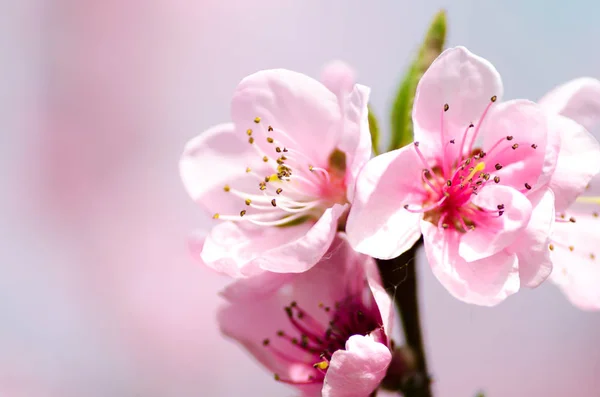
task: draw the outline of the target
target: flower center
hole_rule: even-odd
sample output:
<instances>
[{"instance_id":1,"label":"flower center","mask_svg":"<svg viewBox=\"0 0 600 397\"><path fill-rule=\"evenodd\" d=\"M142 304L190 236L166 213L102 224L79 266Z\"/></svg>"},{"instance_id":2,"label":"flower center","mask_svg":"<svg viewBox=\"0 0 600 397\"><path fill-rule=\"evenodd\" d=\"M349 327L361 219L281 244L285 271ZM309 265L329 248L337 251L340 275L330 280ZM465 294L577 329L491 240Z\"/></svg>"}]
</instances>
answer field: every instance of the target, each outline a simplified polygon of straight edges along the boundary
<instances>
[{"instance_id":1,"label":"flower center","mask_svg":"<svg viewBox=\"0 0 600 397\"><path fill-rule=\"evenodd\" d=\"M263 346L279 359L289 364L296 364L305 368L306 379L297 380L282 378L278 374L274 375L275 380L291 384L305 384L322 383L324 379L334 352L345 348L346 341L353 335L362 335L373 334L381 343L387 343L380 315L376 307L368 309L358 297L349 297L345 301L335 303L333 308L322 303L318 303L318 312L311 314L302 308L294 301L284 308L290 325L290 331L277 331L277 341L268 338L263 340Z\"/></svg>"},{"instance_id":2,"label":"flower center","mask_svg":"<svg viewBox=\"0 0 600 397\"><path fill-rule=\"evenodd\" d=\"M212 218L240 222L246 222L261 226L290 226L310 220L317 220L326 209L337 203L346 203L345 160L345 153L336 149L331 153L328 164L318 164L311 159L311 155L294 147L300 147L292 137L281 130L270 125L265 127L260 117L255 117L254 128L247 129L248 143L257 153L245 170L247 176L243 182L244 187L226 184L223 190L239 198L241 207L239 214L229 214L215 213Z\"/></svg>"},{"instance_id":3,"label":"flower center","mask_svg":"<svg viewBox=\"0 0 600 397\"><path fill-rule=\"evenodd\" d=\"M481 126L491 106L497 100L494 95L476 124L470 123L465 129L460 140L453 138L449 140L444 115L451 108L446 103L441 113L440 123L441 151L432 166L419 148L419 142L414 142L413 147L424 167L422 174L422 181L427 197L423 203L405 204L404 208L412 213L424 213L424 219L445 229L452 228L462 233L472 230L489 218L502 216L505 211L505 205L499 202L495 208L485 208L472 202L473 197L477 195L488 185L501 183L500 175L495 175L506 165L493 160L502 157L508 151L516 151L520 145L514 142L514 136L506 136L496 142L486 151L473 147ZM530 183L524 183L523 193L532 189ZM457 151L451 150L457 142L461 142ZM538 146L533 142L530 147L535 150Z\"/></svg>"}]
</instances>

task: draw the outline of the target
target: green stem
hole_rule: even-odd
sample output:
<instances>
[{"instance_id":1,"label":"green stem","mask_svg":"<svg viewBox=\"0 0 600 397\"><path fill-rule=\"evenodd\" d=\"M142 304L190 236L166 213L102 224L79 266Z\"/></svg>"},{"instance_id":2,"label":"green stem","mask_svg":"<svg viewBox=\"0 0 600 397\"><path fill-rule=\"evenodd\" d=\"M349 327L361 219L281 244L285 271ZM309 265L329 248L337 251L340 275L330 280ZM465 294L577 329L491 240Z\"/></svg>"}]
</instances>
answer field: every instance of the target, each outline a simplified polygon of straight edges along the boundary
<instances>
[{"instance_id":1,"label":"green stem","mask_svg":"<svg viewBox=\"0 0 600 397\"><path fill-rule=\"evenodd\" d=\"M393 291L395 301L399 309L406 343L412 350L415 355L417 372L411 380L404 391L405 397L432 397L421 328L418 301L416 266L415 260L417 248L423 243L421 239L412 248L398 257L390 260L377 260L385 288L389 291Z\"/></svg>"}]
</instances>

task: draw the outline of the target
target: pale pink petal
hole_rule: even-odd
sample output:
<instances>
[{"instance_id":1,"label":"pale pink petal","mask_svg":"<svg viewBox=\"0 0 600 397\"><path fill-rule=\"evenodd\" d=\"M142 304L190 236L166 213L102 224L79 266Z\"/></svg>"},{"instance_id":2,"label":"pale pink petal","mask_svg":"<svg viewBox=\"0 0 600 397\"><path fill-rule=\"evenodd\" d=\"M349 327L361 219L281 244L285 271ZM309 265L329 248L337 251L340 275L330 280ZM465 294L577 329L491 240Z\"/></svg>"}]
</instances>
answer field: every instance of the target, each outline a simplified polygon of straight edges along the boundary
<instances>
[{"instance_id":1,"label":"pale pink petal","mask_svg":"<svg viewBox=\"0 0 600 397\"><path fill-rule=\"evenodd\" d=\"M555 88L544 96L539 102L542 107L549 112L555 114L559 114L571 119L582 125L587 129L590 129L600 122L600 81L589 77L582 77L570 81Z\"/></svg>"},{"instance_id":2,"label":"pale pink petal","mask_svg":"<svg viewBox=\"0 0 600 397\"><path fill-rule=\"evenodd\" d=\"M536 287L548 278L553 268L548 247L550 242L550 234L554 224L554 195L550 189L546 188L533 193L529 197L533 206L531 218L526 228L511 246L507 248L507 252L516 254L518 258L519 268L519 273L521 285L532 288Z\"/></svg>"},{"instance_id":3,"label":"pale pink petal","mask_svg":"<svg viewBox=\"0 0 600 397\"><path fill-rule=\"evenodd\" d=\"M518 291L520 286L516 255L502 251L490 257L477 261L467 262L458 255L458 232L448 229L441 229L427 221L421 221L426 255L434 274L442 284L454 297L465 302L485 306L494 306Z\"/></svg>"},{"instance_id":4,"label":"pale pink petal","mask_svg":"<svg viewBox=\"0 0 600 397\"><path fill-rule=\"evenodd\" d=\"M268 251L261 255L256 261L262 269L269 271L276 272L294 273L303 272L309 269L317 263L329 248L335 236L338 226L338 220L347 209L348 205L342 205L336 204L332 207L327 209L313 226L298 238L287 242ZM274 233L281 233L281 230L275 230Z\"/></svg>"},{"instance_id":5,"label":"pale pink petal","mask_svg":"<svg viewBox=\"0 0 600 397\"><path fill-rule=\"evenodd\" d=\"M345 95L353 90L356 79L356 72L345 62L337 60L329 63L325 66L321 74L321 82L332 92L339 97Z\"/></svg>"},{"instance_id":6,"label":"pale pink petal","mask_svg":"<svg viewBox=\"0 0 600 397\"><path fill-rule=\"evenodd\" d=\"M364 267L370 289L379 310L382 319L382 323L386 335L391 335L393 329L395 309L392 299L384 287L382 282L380 273L374 260L370 260L365 263Z\"/></svg>"},{"instance_id":7,"label":"pale pink petal","mask_svg":"<svg viewBox=\"0 0 600 397\"><path fill-rule=\"evenodd\" d=\"M395 257L407 250L417 241L420 235L419 221L423 215L409 212L403 206L407 204L419 206L425 201L426 194L421 182L421 174L424 166L419 159L412 145L372 158L365 166L358 176L354 200L347 220L346 229L349 241L356 251L378 258L387 259Z\"/></svg>"},{"instance_id":8,"label":"pale pink petal","mask_svg":"<svg viewBox=\"0 0 600 397\"><path fill-rule=\"evenodd\" d=\"M343 104L342 109L344 116L343 132L340 138L339 149L346 153L346 161L347 167L346 174L347 196L348 200L352 203L354 194L356 178L363 167L371 157L372 149L372 145L368 121L368 110L367 106L370 92L370 88L360 85L355 85L353 89Z\"/></svg>"},{"instance_id":9,"label":"pale pink petal","mask_svg":"<svg viewBox=\"0 0 600 397\"><path fill-rule=\"evenodd\" d=\"M412 116L414 124L414 140L425 144L433 149L432 153L440 153L443 145L453 138L459 139L470 123L477 123L486 108L494 95L498 101L502 97L503 88L500 76L491 63L480 57L473 54L463 47L456 47L444 51L432 64L422 77L417 87ZM442 140L441 131L441 122L442 112L444 118L446 137ZM447 103L449 107L448 111L444 113L444 107Z\"/></svg>"},{"instance_id":10,"label":"pale pink petal","mask_svg":"<svg viewBox=\"0 0 600 397\"><path fill-rule=\"evenodd\" d=\"M577 212L567 213L567 219L572 216L576 219L576 223L568 222L556 222L552 236L553 244L551 253L554 269L551 276L551 280L558 285L574 305L584 310L600 310L600 218L597 213L600 209L596 208L585 212Z\"/></svg>"},{"instance_id":11,"label":"pale pink petal","mask_svg":"<svg viewBox=\"0 0 600 397\"><path fill-rule=\"evenodd\" d=\"M483 149L486 153L486 171L500 178L501 184L513 187L523 192L536 189L547 183L555 167L560 141L556 139L549 141L549 132L547 116L536 103L524 100L514 100L497 105L491 110L481 129L483 140ZM495 168L497 164L503 167L499 171Z\"/></svg>"},{"instance_id":12,"label":"pale pink petal","mask_svg":"<svg viewBox=\"0 0 600 397\"><path fill-rule=\"evenodd\" d=\"M368 336L356 335L350 337L346 343L346 350L338 350L333 354L325 380L322 393L323 397L367 397L378 387L385 374L391 360L391 353L388 347L375 341Z\"/></svg>"},{"instance_id":13,"label":"pale pink petal","mask_svg":"<svg viewBox=\"0 0 600 397\"><path fill-rule=\"evenodd\" d=\"M180 174L185 188L190 196L212 214L217 213L240 213L240 199L233 196L224 191L224 186L228 184L234 184L239 190L256 190L256 182L248 177L245 171L249 157L257 157L253 149L247 142L245 133L237 133L232 123L216 125L187 143L180 161Z\"/></svg>"},{"instance_id":14,"label":"pale pink petal","mask_svg":"<svg viewBox=\"0 0 600 397\"><path fill-rule=\"evenodd\" d=\"M515 241L521 232L527 225L531 217L532 205L526 196L510 187L499 185L490 185L484 187L479 194L472 199L472 203L484 209L497 211L499 205L504 207L503 215L489 214L482 216L480 220L476 220L476 228L462 235L460 240L459 253L464 260L470 262L489 257L503 250Z\"/></svg>"},{"instance_id":15,"label":"pale pink petal","mask_svg":"<svg viewBox=\"0 0 600 397\"><path fill-rule=\"evenodd\" d=\"M225 222L215 225L206 238L200 257L207 266L232 277L247 277L261 273L260 263L255 260L268 255L270 251L302 238L311 228L310 222L291 227L273 228L250 227L231 222ZM323 250L323 254L327 248L326 246Z\"/></svg>"},{"instance_id":16,"label":"pale pink petal","mask_svg":"<svg viewBox=\"0 0 600 397\"><path fill-rule=\"evenodd\" d=\"M555 115L551 116L552 122L551 126L560 134L561 144L557 165L550 181L550 187L554 191L556 202L556 211L561 212L566 210L584 190L594 175L600 171L600 146L597 140L581 125L565 117Z\"/></svg>"},{"instance_id":17,"label":"pale pink petal","mask_svg":"<svg viewBox=\"0 0 600 397\"><path fill-rule=\"evenodd\" d=\"M326 167L331 153L337 145L341 131L341 114L337 97L321 83L303 74L283 69L259 71L243 79L238 86L232 101L232 118L238 130L252 129L256 144L265 151L273 149L266 140L268 136L274 138L279 145L300 151L311 159L314 166ZM256 117L260 117L260 123L255 123ZM269 132L269 126L274 130Z\"/></svg>"}]
</instances>

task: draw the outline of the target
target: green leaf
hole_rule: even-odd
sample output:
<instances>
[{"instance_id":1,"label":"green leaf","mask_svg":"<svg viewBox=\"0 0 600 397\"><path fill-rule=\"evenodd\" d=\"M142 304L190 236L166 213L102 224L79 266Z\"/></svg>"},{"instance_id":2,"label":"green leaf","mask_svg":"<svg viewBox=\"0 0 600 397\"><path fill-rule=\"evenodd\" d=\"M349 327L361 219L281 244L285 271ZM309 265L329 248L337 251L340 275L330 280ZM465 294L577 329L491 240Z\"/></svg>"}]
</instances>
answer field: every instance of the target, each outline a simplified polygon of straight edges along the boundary
<instances>
[{"instance_id":1,"label":"green leaf","mask_svg":"<svg viewBox=\"0 0 600 397\"><path fill-rule=\"evenodd\" d=\"M370 105L368 105L368 122L371 136L372 146L373 151L375 155L379 155L379 125L376 117Z\"/></svg>"},{"instance_id":2,"label":"green leaf","mask_svg":"<svg viewBox=\"0 0 600 397\"><path fill-rule=\"evenodd\" d=\"M414 60L399 87L393 106L391 114L391 139L388 151L392 150L405 146L413 141L413 128L411 116L413 102L416 89L418 83L423 74L435 59L442 52L445 43L447 23L445 10L441 10L435 15L416 58Z\"/></svg>"}]
</instances>

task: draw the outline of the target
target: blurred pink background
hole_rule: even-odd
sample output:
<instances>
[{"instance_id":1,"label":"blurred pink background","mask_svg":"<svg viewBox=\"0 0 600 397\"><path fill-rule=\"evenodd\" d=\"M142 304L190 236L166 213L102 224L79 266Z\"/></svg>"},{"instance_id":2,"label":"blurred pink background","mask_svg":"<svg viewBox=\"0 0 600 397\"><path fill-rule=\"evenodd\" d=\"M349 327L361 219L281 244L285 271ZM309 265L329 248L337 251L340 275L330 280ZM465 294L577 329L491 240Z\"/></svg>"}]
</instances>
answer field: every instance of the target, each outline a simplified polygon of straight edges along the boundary
<instances>
[{"instance_id":1,"label":"blurred pink background","mask_svg":"<svg viewBox=\"0 0 600 397\"><path fill-rule=\"evenodd\" d=\"M287 67L318 77L321 66L332 59L344 59L357 69L360 82L373 87L372 104L385 124L395 86L433 15L442 6L449 14L449 45L464 45L493 62L504 77L506 97L539 98L554 85L581 75L600 77L600 53L595 50L600 31L596 18L600 5L581 0L566 3L555 1L390 1L368 2L356 0L125 1L25 0L3 4L0 22L3 86L0 98L2 196L0 208L3 221L0 230L0 397L94 397L291 396L293 391L277 383L234 344L220 337L214 319L218 291L227 280L196 265L187 252L186 237L194 230L209 227L208 219L185 194L178 177L178 158L186 141L211 125L228 119L230 95L241 78L261 68ZM597 396L600 388L600 313L585 313L573 308L552 284L519 294L493 309L469 306L453 299L433 277L426 263L420 263L421 289L429 361L435 380L436 396L469 397L483 389L487 396Z\"/></svg>"}]
</instances>

